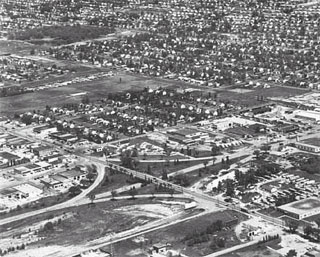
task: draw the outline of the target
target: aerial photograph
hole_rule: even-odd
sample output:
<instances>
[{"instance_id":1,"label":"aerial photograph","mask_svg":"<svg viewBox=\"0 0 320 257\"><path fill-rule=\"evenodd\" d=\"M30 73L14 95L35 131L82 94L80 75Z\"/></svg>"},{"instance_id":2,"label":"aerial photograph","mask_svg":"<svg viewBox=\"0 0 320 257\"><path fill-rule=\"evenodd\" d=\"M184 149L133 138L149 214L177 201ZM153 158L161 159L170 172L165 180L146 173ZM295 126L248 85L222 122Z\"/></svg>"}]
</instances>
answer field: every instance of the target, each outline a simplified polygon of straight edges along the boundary
<instances>
[{"instance_id":1,"label":"aerial photograph","mask_svg":"<svg viewBox=\"0 0 320 257\"><path fill-rule=\"evenodd\" d=\"M320 0L0 0L0 256L14 257L320 257Z\"/></svg>"}]
</instances>

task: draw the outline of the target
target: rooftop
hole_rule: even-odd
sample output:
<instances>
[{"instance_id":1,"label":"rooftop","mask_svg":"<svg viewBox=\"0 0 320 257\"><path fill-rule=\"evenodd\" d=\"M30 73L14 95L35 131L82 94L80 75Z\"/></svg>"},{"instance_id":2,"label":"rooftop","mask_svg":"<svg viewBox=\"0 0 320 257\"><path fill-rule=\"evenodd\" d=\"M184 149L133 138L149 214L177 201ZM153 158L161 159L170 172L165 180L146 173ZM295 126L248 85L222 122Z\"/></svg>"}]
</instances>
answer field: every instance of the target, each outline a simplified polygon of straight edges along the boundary
<instances>
[{"instance_id":1,"label":"rooftop","mask_svg":"<svg viewBox=\"0 0 320 257\"><path fill-rule=\"evenodd\" d=\"M313 197L311 198L305 199L291 203L280 206L279 208L285 211L302 215L302 214L310 212L311 210L320 209L320 199L316 198L317 197Z\"/></svg>"},{"instance_id":2,"label":"rooftop","mask_svg":"<svg viewBox=\"0 0 320 257\"><path fill-rule=\"evenodd\" d=\"M320 147L320 137L316 137L312 138L309 138L301 141L301 143L302 143L318 147Z\"/></svg>"},{"instance_id":3,"label":"rooftop","mask_svg":"<svg viewBox=\"0 0 320 257\"><path fill-rule=\"evenodd\" d=\"M12 160L19 159L20 157L16 155L12 154L8 152L0 152L0 157L4 158L5 159Z\"/></svg>"}]
</instances>

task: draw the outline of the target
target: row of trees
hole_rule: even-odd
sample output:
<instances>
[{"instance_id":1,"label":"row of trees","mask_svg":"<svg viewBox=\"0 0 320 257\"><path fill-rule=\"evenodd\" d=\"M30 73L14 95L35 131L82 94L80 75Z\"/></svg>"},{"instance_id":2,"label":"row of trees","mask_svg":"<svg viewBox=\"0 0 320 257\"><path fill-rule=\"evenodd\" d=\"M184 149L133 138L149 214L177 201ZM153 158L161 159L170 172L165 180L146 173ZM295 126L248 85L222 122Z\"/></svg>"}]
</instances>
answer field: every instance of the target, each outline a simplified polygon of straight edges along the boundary
<instances>
[{"instance_id":1,"label":"row of trees","mask_svg":"<svg viewBox=\"0 0 320 257\"><path fill-rule=\"evenodd\" d=\"M0 249L0 256L2 256L11 253L9 252L13 252L17 250L24 250L26 246L24 245L26 244L21 244L21 245L8 247L7 249Z\"/></svg>"}]
</instances>

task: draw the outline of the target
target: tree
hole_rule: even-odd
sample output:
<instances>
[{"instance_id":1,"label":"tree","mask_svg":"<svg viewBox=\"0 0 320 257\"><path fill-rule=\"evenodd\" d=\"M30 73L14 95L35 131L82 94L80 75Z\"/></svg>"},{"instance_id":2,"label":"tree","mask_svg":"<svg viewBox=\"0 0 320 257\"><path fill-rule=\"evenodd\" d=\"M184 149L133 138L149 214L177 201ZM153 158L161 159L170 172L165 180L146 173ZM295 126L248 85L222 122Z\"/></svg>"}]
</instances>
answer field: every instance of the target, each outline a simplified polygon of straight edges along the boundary
<instances>
[{"instance_id":1,"label":"tree","mask_svg":"<svg viewBox=\"0 0 320 257\"><path fill-rule=\"evenodd\" d=\"M256 157L258 159L260 155L260 151L259 150L255 150L253 153Z\"/></svg>"},{"instance_id":2,"label":"tree","mask_svg":"<svg viewBox=\"0 0 320 257\"><path fill-rule=\"evenodd\" d=\"M132 199L135 199L135 195L137 194L137 189L136 191L135 187L132 187L129 192L132 197Z\"/></svg>"},{"instance_id":3,"label":"tree","mask_svg":"<svg viewBox=\"0 0 320 257\"><path fill-rule=\"evenodd\" d=\"M222 187L222 183L220 180L218 183L217 190L219 194L222 190L223 186Z\"/></svg>"},{"instance_id":4,"label":"tree","mask_svg":"<svg viewBox=\"0 0 320 257\"><path fill-rule=\"evenodd\" d=\"M234 196L235 192L234 185L234 181L230 179L227 179L226 182L226 195L231 197Z\"/></svg>"},{"instance_id":5,"label":"tree","mask_svg":"<svg viewBox=\"0 0 320 257\"><path fill-rule=\"evenodd\" d=\"M90 182L94 182L93 181L95 177L95 173L94 175L92 172L89 172L86 176L86 177Z\"/></svg>"},{"instance_id":6,"label":"tree","mask_svg":"<svg viewBox=\"0 0 320 257\"><path fill-rule=\"evenodd\" d=\"M291 233L295 233L299 226L299 223L297 221L293 220L288 220L287 223L288 228L289 226L289 230Z\"/></svg>"},{"instance_id":7,"label":"tree","mask_svg":"<svg viewBox=\"0 0 320 257\"><path fill-rule=\"evenodd\" d=\"M261 151L267 152L272 148L270 147L272 146L268 145L264 144L266 145L262 145L260 149L261 149Z\"/></svg>"},{"instance_id":8,"label":"tree","mask_svg":"<svg viewBox=\"0 0 320 257\"><path fill-rule=\"evenodd\" d=\"M54 227L53 223L49 221L50 222L45 223L44 227L43 228L44 231L51 231L55 228Z\"/></svg>"},{"instance_id":9,"label":"tree","mask_svg":"<svg viewBox=\"0 0 320 257\"><path fill-rule=\"evenodd\" d=\"M214 144L211 149L211 154L214 156L219 154L220 152L220 148L215 144Z\"/></svg>"},{"instance_id":10,"label":"tree","mask_svg":"<svg viewBox=\"0 0 320 257\"><path fill-rule=\"evenodd\" d=\"M297 256L297 252L294 250L293 249L289 250L289 251L286 255L285 257L293 257Z\"/></svg>"},{"instance_id":11,"label":"tree","mask_svg":"<svg viewBox=\"0 0 320 257\"><path fill-rule=\"evenodd\" d=\"M163 168L162 174L162 178L163 180L167 180L168 179L168 175L166 170L164 169Z\"/></svg>"},{"instance_id":12,"label":"tree","mask_svg":"<svg viewBox=\"0 0 320 257\"><path fill-rule=\"evenodd\" d=\"M219 238L217 241L217 246L221 248L225 247L225 239L223 238Z\"/></svg>"},{"instance_id":13,"label":"tree","mask_svg":"<svg viewBox=\"0 0 320 257\"><path fill-rule=\"evenodd\" d=\"M127 150L123 152L122 151L120 159L121 161L121 165L128 168L132 168L133 164L133 160L131 156L131 152L128 150Z\"/></svg>"},{"instance_id":14,"label":"tree","mask_svg":"<svg viewBox=\"0 0 320 257\"><path fill-rule=\"evenodd\" d=\"M81 193L81 190L79 186L73 186L71 187L70 187L68 191L69 193L72 197L77 195Z\"/></svg>"},{"instance_id":15,"label":"tree","mask_svg":"<svg viewBox=\"0 0 320 257\"><path fill-rule=\"evenodd\" d=\"M96 195L94 194L90 194L89 196L91 203L92 205L93 203L94 199L95 201Z\"/></svg>"},{"instance_id":16,"label":"tree","mask_svg":"<svg viewBox=\"0 0 320 257\"><path fill-rule=\"evenodd\" d=\"M115 190L112 190L111 192L112 200L115 200L115 197L117 194Z\"/></svg>"},{"instance_id":17,"label":"tree","mask_svg":"<svg viewBox=\"0 0 320 257\"><path fill-rule=\"evenodd\" d=\"M82 103L85 104L89 104L90 103L90 99L88 95L85 95L81 100Z\"/></svg>"},{"instance_id":18,"label":"tree","mask_svg":"<svg viewBox=\"0 0 320 257\"><path fill-rule=\"evenodd\" d=\"M309 225L308 225L304 228L304 232L305 236L309 237L313 232L313 228Z\"/></svg>"},{"instance_id":19,"label":"tree","mask_svg":"<svg viewBox=\"0 0 320 257\"><path fill-rule=\"evenodd\" d=\"M208 161L206 159L203 163L205 170L207 169Z\"/></svg>"}]
</instances>

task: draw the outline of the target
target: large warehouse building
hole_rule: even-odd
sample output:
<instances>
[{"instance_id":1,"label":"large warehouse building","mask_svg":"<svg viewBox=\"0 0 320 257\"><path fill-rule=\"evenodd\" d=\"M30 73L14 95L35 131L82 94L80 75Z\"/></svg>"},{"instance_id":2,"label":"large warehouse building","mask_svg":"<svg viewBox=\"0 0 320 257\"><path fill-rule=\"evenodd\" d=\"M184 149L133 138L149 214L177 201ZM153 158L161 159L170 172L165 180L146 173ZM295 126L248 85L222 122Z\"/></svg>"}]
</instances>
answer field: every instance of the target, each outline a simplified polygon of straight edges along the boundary
<instances>
[{"instance_id":1,"label":"large warehouse building","mask_svg":"<svg viewBox=\"0 0 320 257\"><path fill-rule=\"evenodd\" d=\"M316 153L320 152L320 138L314 138L316 137L312 138L311 138L303 140L299 142L296 142L295 145L298 149L302 150Z\"/></svg>"},{"instance_id":2,"label":"large warehouse building","mask_svg":"<svg viewBox=\"0 0 320 257\"><path fill-rule=\"evenodd\" d=\"M310 197L312 198L305 199L291 203L280 206L278 209L283 212L287 215L297 219L302 219L315 215L320 214L320 199L319 199L315 197Z\"/></svg>"}]
</instances>

